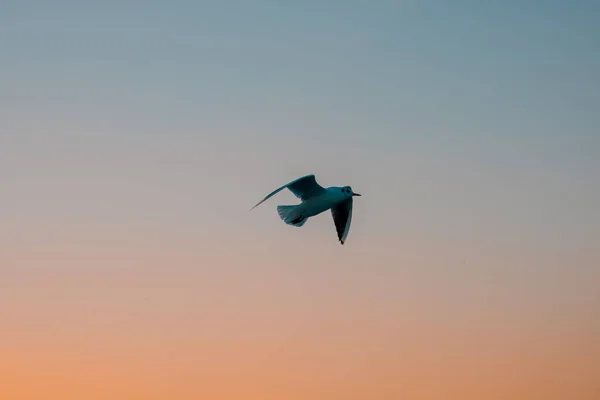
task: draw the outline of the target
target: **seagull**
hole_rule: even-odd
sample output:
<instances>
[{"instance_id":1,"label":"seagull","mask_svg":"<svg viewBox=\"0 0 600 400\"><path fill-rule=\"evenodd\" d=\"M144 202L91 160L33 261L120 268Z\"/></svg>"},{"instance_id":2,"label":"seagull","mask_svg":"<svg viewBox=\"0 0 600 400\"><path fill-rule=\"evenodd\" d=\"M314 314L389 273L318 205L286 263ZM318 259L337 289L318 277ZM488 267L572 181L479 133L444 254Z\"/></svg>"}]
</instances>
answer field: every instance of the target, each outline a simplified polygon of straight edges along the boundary
<instances>
[{"instance_id":1,"label":"seagull","mask_svg":"<svg viewBox=\"0 0 600 400\"><path fill-rule=\"evenodd\" d=\"M290 190L295 196L301 200L301 203L296 205L277 205L277 211L282 221L291 226L300 227L304 225L308 218L315 216L327 210L331 210L339 241L343 245L348 235L352 217L353 197L362 195L354 192L350 186L324 188L316 182L315 175L311 174L297 179L279 188L268 195L253 207L249 210L252 210L274 195L286 188Z\"/></svg>"}]
</instances>

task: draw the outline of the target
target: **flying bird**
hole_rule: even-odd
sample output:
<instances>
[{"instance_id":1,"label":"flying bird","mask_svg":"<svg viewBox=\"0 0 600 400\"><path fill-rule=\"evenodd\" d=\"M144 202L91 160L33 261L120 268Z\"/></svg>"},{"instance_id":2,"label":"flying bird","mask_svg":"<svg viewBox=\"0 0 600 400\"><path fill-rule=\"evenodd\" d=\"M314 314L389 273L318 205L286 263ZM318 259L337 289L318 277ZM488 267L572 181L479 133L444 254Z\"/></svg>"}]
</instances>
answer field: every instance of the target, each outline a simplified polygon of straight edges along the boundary
<instances>
[{"instance_id":1,"label":"flying bird","mask_svg":"<svg viewBox=\"0 0 600 400\"><path fill-rule=\"evenodd\" d=\"M287 187L295 196L301 200L301 203L296 205L277 205L277 211L282 221L289 225L300 227L304 225L308 218L315 216L327 210L331 210L339 241L343 245L348 235L352 219L353 197L362 195L354 192L350 186L324 188L316 182L315 175L311 174L297 179L275 190L254 206L251 210Z\"/></svg>"}]
</instances>

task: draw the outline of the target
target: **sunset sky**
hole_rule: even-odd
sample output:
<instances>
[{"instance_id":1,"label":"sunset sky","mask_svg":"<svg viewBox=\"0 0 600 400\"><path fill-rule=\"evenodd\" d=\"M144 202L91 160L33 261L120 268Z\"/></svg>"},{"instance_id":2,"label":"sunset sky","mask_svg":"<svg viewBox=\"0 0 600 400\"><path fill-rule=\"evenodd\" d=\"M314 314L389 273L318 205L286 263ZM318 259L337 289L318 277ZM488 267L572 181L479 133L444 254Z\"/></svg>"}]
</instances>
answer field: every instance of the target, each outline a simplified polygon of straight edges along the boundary
<instances>
[{"instance_id":1,"label":"sunset sky","mask_svg":"<svg viewBox=\"0 0 600 400\"><path fill-rule=\"evenodd\" d=\"M449 400L598 400L600 394L600 3L589 1L305 1L36 1L0 1L0 400L185 400L189 399L298 400ZM339 245L329 211L311 219L300 230L283 224L275 206L297 202L287 190L248 212L265 195L289 181L312 172L323 186L350 186L363 196L355 199L352 227L345 245Z\"/></svg>"}]
</instances>

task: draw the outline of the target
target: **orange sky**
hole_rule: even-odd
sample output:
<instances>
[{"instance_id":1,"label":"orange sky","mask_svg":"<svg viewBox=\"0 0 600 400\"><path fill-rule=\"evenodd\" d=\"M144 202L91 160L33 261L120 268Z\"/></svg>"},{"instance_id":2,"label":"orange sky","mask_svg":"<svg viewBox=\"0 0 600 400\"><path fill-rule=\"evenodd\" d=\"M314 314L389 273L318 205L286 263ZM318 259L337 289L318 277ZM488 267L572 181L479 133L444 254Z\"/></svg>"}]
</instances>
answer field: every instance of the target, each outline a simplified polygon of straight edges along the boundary
<instances>
[{"instance_id":1,"label":"orange sky","mask_svg":"<svg viewBox=\"0 0 600 400\"><path fill-rule=\"evenodd\" d=\"M405 271L404 278L422 286L428 282L434 292L394 295L382 290L395 273L377 277L368 273L374 270L361 260L328 270L311 268L299 275L289 271L300 267L301 262L284 263L285 255L257 242L240 244L235 255L220 244L199 252L193 245L166 243L163 249L155 246L159 239L122 240L99 234L53 238L46 244L15 245L1 254L2 271L0 365L0 399L177 399L200 398L223 399L393 399L400 398L423 399L595 399L600 393L598 374L600 370L600 325L587 310L572 316L544 311L530 315L493 296L480 296L478 305L454 292L440 293L427 276ZM437 258L432 254L421 261L434 263ZM399 292L409 290L410 284L398 288Z\"/></svg>"}]
</instances>

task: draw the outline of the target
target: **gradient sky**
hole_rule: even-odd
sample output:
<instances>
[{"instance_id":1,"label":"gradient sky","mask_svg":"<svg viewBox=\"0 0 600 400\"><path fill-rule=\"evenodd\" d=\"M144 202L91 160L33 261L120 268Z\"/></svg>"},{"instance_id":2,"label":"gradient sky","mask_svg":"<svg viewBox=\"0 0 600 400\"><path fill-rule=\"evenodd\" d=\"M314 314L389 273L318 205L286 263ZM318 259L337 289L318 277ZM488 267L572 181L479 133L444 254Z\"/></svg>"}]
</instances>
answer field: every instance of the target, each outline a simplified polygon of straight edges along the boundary
<instances>
[{"instance_id":1,"label":"gradient sky","mask_svg":"<svg viewBox=\"0 0 600 400\"><path fill-rule=\"evenodd\" d=\"M600 5L596 2L365 1L241 2L40 1L0 2L0 398L5 399L458 399L600 399L600 133ZM286 191L249 213L248 209L273 189L310 172L325 186L351 185L359 194L348 241L340 247L329 213L313 218L300 230L281 223L274 206L297 201Z\"/></svg>"}]
</instances>

